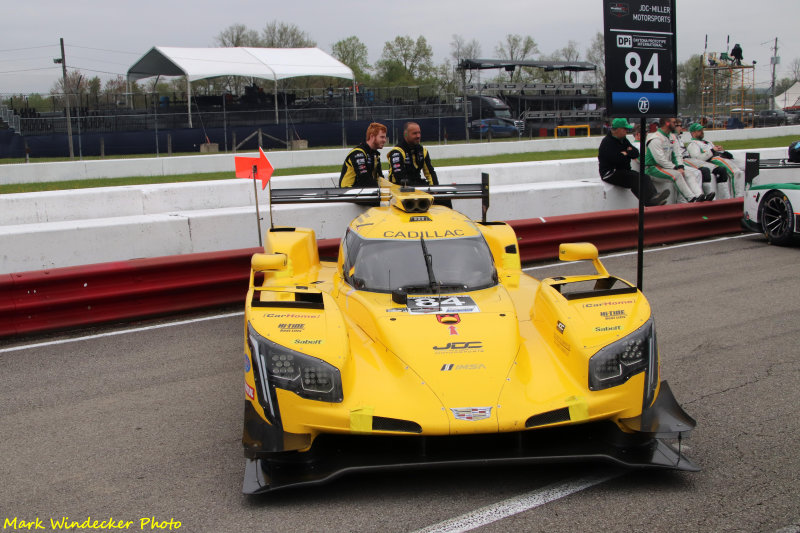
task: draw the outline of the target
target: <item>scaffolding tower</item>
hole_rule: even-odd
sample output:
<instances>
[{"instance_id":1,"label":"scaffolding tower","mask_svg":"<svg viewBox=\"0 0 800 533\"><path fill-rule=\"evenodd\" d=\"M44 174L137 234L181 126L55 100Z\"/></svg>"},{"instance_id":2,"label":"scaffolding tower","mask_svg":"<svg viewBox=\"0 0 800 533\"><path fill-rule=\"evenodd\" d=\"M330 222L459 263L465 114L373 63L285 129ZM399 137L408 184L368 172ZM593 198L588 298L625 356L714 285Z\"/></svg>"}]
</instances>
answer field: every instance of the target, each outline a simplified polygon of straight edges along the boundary
<instances>
[{"instance_id":1,"label":"scaffolding tower","mask_svg":"<svg viewBox=\"0 0 800 533\"><path fill-rule=\"evenodd\" d=\"M743 127L754 127L754 114L755 66L738 64L725 53L721 53L718 58L717 53L703 53L702 64L701 97L701 121L707 122L703 125L709 129L725 129L728 125L729 118L740 121Z\"/></svg>"}]
</instances>

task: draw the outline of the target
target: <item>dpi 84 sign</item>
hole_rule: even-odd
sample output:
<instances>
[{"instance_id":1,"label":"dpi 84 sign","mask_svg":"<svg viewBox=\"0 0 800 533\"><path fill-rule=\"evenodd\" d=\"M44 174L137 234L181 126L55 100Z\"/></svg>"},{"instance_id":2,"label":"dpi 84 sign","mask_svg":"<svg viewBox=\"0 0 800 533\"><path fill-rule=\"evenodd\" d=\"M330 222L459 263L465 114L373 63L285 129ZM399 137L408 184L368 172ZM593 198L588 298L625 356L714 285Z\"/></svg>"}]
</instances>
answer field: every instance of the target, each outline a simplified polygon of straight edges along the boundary
<instances>
[{"instance_id":1,"label":"dpi 84 sign","mask_svg":"<svg viewBox=\"0 0 800 533\"><path fill-rule=\"evenodd\" d=\"M609 116L644 117L675 116L677 110L676 89L675 0L648 0L644 2L619 2L606 0L604 4L607 107Z\"/></svg>"}]
</instances>

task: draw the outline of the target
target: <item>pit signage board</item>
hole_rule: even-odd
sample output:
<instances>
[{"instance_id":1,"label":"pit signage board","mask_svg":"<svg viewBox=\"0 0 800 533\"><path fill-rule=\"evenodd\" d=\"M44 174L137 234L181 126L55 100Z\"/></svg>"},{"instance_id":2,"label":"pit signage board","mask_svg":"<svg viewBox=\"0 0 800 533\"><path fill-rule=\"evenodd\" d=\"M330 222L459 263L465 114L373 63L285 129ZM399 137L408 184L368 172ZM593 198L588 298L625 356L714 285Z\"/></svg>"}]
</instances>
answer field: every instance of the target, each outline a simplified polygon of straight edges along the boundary
<instances>
[{"instance_id":1,"label":"pit signage board","mask_svg":"<svg viewBox=\"0 0 800 533\"><path fill-rule=\"evenodd\" d=\"M635 2L623 2L611 0L603 0L604 10L606 85L607 108L609 117L639 118L673 116L677 115L677 70L675 36L676 13L674 0L642 0Z\"/></svg>"}]
</instances>

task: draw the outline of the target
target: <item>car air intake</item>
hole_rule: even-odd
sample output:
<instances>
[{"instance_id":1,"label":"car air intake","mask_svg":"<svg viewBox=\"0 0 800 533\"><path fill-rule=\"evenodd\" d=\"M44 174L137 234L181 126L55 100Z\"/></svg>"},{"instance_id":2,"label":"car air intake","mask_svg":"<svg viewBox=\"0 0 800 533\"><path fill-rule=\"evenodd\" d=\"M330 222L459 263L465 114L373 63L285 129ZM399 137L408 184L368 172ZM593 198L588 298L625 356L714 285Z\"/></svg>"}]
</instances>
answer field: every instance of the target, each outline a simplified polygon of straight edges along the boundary
<instances>
[{"instance_id":1,"label":"car air intake","mask_svg":"<svg viewBox=\"0 0 800 533\"><path fill-rule=\"evenodd\" d=\"M430 207L430 200L427 198L415 198L406 198L402 199L402 204L404 212L413 213L418 213L427 212Z\"/></svg>"},{"instance_id":2,"label":"car air intake","mask_svg":"<svg viewBox=\"0 0 800 533\"><path fill-rule=\"evenodd\" d=\"M527 420L525 424L525 428L530 428L570 420L569 409L567 406L559 409L531 416Z\"/></svg>"},{"instance_id":3,"label":"car air intake","mask_svg":"<svg viewBox=\"0 0 800 533\"><path fill-rule=\"evenodd\" d=\"M412 421L378 416L372 416L372 431L389 431L415 433L421 433L422 429L420 425Z\"/></svg>"}]
</instances>

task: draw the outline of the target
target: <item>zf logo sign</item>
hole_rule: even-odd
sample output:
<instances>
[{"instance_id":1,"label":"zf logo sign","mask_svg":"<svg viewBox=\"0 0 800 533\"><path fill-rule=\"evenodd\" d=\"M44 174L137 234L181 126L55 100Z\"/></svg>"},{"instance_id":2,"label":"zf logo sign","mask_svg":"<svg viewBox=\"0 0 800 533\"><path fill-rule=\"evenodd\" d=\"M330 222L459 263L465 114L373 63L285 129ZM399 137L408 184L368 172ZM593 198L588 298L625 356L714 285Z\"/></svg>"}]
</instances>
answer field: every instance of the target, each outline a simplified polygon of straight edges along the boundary
<instances>
[{"instance_id":1,"label":"zf logo sign","mask_svg":"<svg viewBox=\"0 0 800 533\"><path fill-rule=\"evenodd\" d=\"M617 35L617 48L632 48L633 44L632 36L628 35Z\"/></svg>"}]
</instances>

